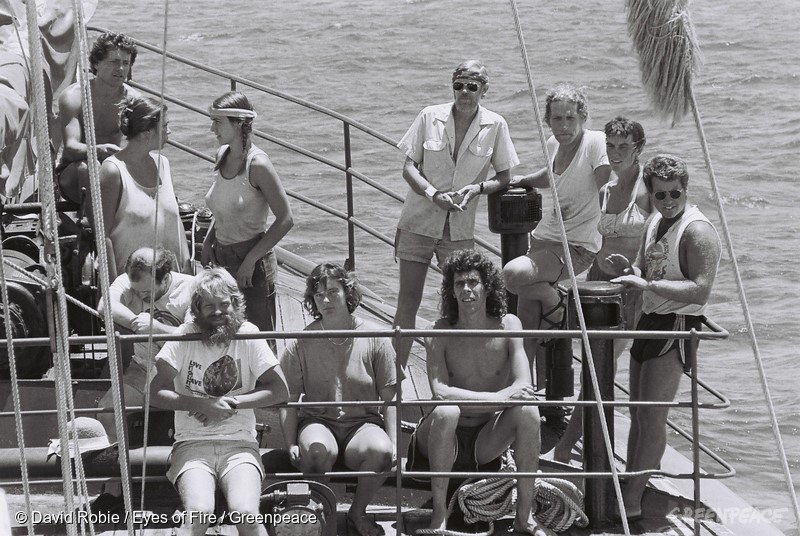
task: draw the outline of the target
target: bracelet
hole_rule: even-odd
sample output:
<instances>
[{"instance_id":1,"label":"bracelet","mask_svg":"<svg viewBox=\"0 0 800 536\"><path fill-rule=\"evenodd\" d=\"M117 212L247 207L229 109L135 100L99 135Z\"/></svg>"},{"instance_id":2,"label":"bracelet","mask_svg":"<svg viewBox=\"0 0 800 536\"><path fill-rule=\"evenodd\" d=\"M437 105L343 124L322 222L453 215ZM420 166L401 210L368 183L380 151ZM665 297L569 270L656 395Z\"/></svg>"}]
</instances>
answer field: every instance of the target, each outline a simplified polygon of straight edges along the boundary
<instances>
[{"instance_id":1,"label":"bracelet","mask_svg":"<svg viewBox=\"0 0 800 536\"><path fill-rule=\"evenodd\" d=\"M482 183L479 183L479 193L481 194L484 192L485 186L484 182L480 182Z\"/></svg>"},{"instance_id":2,"label":"bracelet","mask_svg":"<svg viewBox=\"0 0 800 536\"><path fill-rule=\"evenodd\" d=\"M425 189L424 194L430 201L433 201L434 196L438 193L439 193L434 186L430 185Z\"/></svg>"}]
</instances>

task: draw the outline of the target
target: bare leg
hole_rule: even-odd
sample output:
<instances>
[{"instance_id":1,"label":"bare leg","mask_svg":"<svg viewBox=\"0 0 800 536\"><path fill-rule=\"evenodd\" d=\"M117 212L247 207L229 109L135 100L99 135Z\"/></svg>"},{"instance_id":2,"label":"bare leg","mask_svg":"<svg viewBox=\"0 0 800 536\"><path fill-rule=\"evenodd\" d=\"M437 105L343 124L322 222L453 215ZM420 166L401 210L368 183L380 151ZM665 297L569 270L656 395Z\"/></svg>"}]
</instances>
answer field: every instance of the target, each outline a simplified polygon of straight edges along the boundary
<instances>
[{"instance_id":1,"label":"bare leg","mask_svg":"<svg viewBox=\"0 0 800 536\"><path fill-rule=\"evenodd\" d=\"M298 445L300 449L300 465L299 469L305 473L323 473L331 470L338 457L338 445L331 431L321 423L312 423L303 427L298 436ZM330 479L317 477L312 478L324 483Z\"/></svg>"},{"instance_id":2,"label":"bare leg","mask_svg":"<svg viewBox=\"0 0 800 536\"><path fill-rule=\"evenodd\" d=\"M438 406L431 413L416 432L419 448L428 459L431 471L448 471L452 469L455 459L456 431L461 411L458 406ZM432 496L433 504L430 529L446 529L447 515L447 491L449 478L445 477L431 478Z\"/></svg>"},{"instance_id":3,"label":"bare leg","mask_svg":"<svg viewBox=\"0 0 800 536\"><path fill-rule=\"evenodd\" d=\"M403 260L399 260L400 278L397 309L393 326L405 329L414 329L416 317L421 301L428 267L426 263ZM406 366L413 342L413 338L405 337L399 340L392 339L397 358L402 368Z\"/></svg>"},{"instance_id":4,"label":"bare leg","mask_svg":"<svg viewBox=\"0 0 800 536\"><path fill-rule=\"evenodd\" d=\"M538 468L540 449L540 417L537 408L533 406L516 406L503 411L499 417L484 428L479 434L476 447L477 459L479 463L487 463L502 454L509 445L513 445L515 462L520 472L535 472ZM515 532L522 532L538 536L547 536L555 533L537 523L533 515L534 488L535 480L529 477L519 477L517 487L517 508L513 528Z\"/></svg>"},{"instance_id":5,"label":"bare leg","mask_svg":"<svg viewBox=\"0 0 800 536\"><path fill-rule=\"evenodd\" d=\"M669 407L641 407L636 410L636 422L637 432L634 445L629 445L629 450L632 455L628 464L631 471L639 471L657 468L666 448L666 423ZM668 402L674 400L683 371L683 367L677 349L673 349L663 356L648 360L641 364L639 376L639 394L642 400ZM641 513L641 501L649 476L641 476L628 479L623 496L628 516Z\"/></svg>"},{"instance_id":6,"label":"bare leg","mask_svg":"<svg viewBox=\"0 0 800 536\"><path fill-rule=\"evenodd\" d=\"M344 459L346 466L354 470L382 472L391 469L393 447L389 438L383 429L375 425L367 425L359 429L346 446ZM366 520L366 510L375 493L385 481L385 477L377 476L375 477L359 477L355 495L347 516L350 522L356 526L360 534L375 536L381 533L380 526Z\"/></svg>"},{"instance_id":7,"label":"bare leg","mask_svg":"<svg viewBox=\"0 0 800 536\"><path fill-rule=\"evenodd\" d=\"M178 479L178 489L185 511L185 521L176 533L180 536L203 536L206 532L208 525L207 521L214 512L215 502L216 478L208 472L202 469L188 469Z\"/></svg>"},{"instance_id":8,"label":"bare leg","mask_svg":"<svg viewBox=\"0 0 800 536\"><path fill-rule=\"evenodd\" d=\"M583 413L583 408L577 406L572 414L569 422L564 434L560 439L554 450L553 459L558 462L565 463L569 463L572 450L582 435ZM625 350L630 340L626 339L614 340L614 365L616 374L618 358ZM578 399L583 401L583 386L581 389Z\"/></svg>"},{"instance_id":9,"label":"bare leg","mask_svg":"<svg viewBox=\"0 0 800 536\"><path fill-rule=\"evenodd\" d=\"M229 509L243 515L242 519L257 519L259 512L262 479L260 471L255 465L248 463L243 463L229 470L220 480L220 485L226 498ZM255 522L256 523L237 523L237 529L239 534L243 536L266 536L267 532L263 524Z\"/></svg>"}]
</instances>

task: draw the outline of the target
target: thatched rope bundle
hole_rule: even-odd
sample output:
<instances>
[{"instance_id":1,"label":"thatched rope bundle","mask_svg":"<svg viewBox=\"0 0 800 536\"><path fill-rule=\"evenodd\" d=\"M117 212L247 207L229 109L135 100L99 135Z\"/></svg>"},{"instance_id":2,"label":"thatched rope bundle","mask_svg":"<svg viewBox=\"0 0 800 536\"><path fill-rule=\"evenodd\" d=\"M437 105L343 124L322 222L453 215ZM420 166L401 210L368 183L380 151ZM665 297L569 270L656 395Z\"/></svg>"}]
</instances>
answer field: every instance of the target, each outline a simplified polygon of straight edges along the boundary
<instances>
[{"instance_id":1,"label":"thatched rope bundle","mask_svg":"<svg viewBox=\"0 0 800 536\"><path fill-rule=\"evenodd\" d=\"M643 85L659 115L675 124L690 110L693 78L701 58L696 36L688 11L688 0L626 0L628 31L635 49L638 53Z\"/></svg>"}]
</instances>

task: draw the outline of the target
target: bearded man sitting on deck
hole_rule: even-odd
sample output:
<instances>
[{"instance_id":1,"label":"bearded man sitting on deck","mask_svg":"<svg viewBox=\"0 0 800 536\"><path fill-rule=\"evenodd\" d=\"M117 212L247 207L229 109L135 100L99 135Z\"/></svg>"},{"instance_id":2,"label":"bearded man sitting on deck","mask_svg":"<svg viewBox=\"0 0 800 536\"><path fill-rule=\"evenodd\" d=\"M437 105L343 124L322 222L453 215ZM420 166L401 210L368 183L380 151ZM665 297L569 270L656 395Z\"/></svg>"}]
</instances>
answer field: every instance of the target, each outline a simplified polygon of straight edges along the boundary
<instances>
[{"instance_id":1,"label":"bearded man sitting on deck","mask_svg":"<svg viewBox=\"0 0 800 536\"><path fill-rule=\"evenodd\" d=\"M540 451L540 417L536 406L502 406L505 400L535 400L528 361L520 338L477 337L430 337L426 342L428 375L434 398L438 400L476 400L498 402L491 406L438 406L420 422L413 439L414 457L421 456L429 459L431 471L472 471L502 455L510 444L514 449L514 461L521 472L533 472L537 470ZM441 317L434 325L436 329L522 330L520 321L515 315L506 313L505 291L499 271L485 256L474 250L460 250L450 255L443 266ZM534 497L534 478L518 478L517 510L513 526L514 531L539 536L555 534L535 521L532 509ZM448 477L431 478L433 497L431 529L446 528Z\"/></svg>"}]
</instances>

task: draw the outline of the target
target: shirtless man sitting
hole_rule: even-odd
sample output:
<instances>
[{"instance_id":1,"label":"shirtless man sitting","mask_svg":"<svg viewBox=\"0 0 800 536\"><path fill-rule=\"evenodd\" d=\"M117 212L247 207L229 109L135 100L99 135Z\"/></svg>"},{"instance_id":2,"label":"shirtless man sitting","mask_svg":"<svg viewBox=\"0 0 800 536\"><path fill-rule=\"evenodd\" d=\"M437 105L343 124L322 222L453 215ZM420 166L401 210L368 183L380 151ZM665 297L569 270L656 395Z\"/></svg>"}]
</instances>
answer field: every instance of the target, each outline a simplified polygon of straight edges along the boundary
<instances>
[{"instance_id":1,"label":"shirtless man sitting","mask_svg":"<svg viewBox=\"0 0 800 536\"><path fill-rule=\"evenodd\" d=\"M514 461L521 472L533 472L537 470L540 451L540 417L536 406L503 406L503 402L509 400L534 400L530 369L521 338L430 337L426 342L428 375L434 398L438 400L470 400L497 401L497 407L438 406L422 420L415 433L415 455L428 457L432 471L471 471L500 457L510 445L514 447ZM460 250L450 255L443 267L441 317L433 329L522 330L521 322L515 315L506 313L505 290L498 269L482 254L473 250ZM533 515L534 478L519 478L517 508L513 526L514 531L539 536L555 534L536 521ZM431 478L433 499L431 529L446 529L448 477Z\"/></svg>"},{"instance_id":2,"label":"shirtless man sitting","mask_svg":"<svg viewBox=\"0 0 800 536\"><path fill-rule=\"evenodd\" d=\"M89 82L91 91L94 119L97 156L100 162L120 150L122 135L119 125L119 106L128 97L141 95L125 83L131 79L131 70L137 54L137 48L131 40L122 34L107 32L98 37L89 56L90 69L94 77ZM62 133L63 146L61 160L56 169L60 191L63 198L79 205L82 201L82 190L89 188L89 174L87 162L88 148L85 137L80 81L67 87L59 98L59 122ZM87 195L85 208L91 208L91 198ZM91 217L91 210L83 211Z\"/></svg>"}]
</instances>

